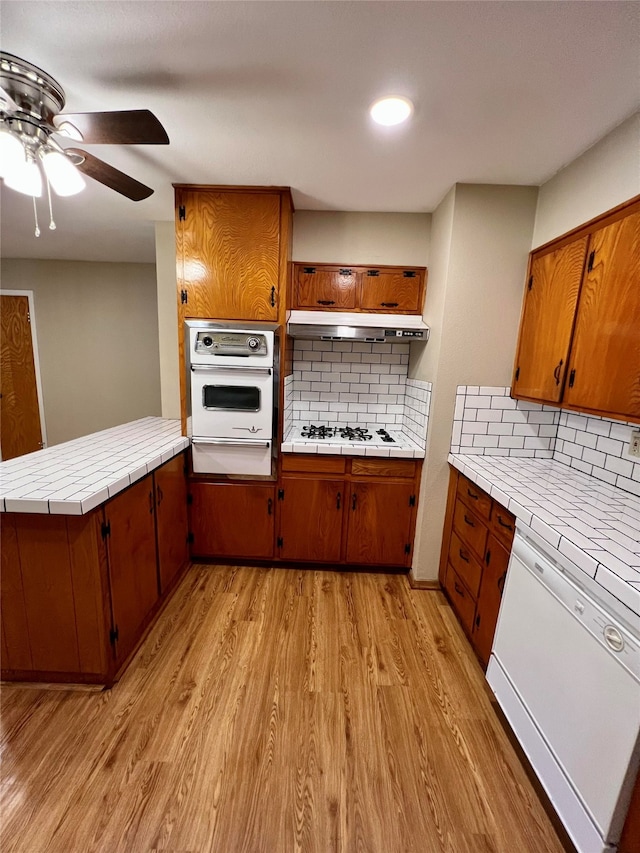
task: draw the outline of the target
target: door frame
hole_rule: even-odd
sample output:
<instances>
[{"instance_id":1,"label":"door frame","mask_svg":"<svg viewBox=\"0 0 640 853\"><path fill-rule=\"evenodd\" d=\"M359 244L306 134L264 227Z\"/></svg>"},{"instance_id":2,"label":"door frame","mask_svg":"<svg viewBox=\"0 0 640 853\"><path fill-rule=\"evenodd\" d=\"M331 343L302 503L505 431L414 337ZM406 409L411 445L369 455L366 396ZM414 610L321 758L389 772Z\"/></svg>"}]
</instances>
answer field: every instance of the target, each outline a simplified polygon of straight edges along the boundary
<instances>
[{"instance_id":1,"label":"door frame","mask_svg":"<svg viewBox=\"0 0 640 853\"><path fill-rule=\"evenodd\" d=\"M42 386L36 327L34 291L28 290L0 289L0 296L10 296L27 297L30 323L32 348L34 359L35 377L41 428L41 432L42 450L48 446L43 402Z\"/></svg>"}]
</instances>

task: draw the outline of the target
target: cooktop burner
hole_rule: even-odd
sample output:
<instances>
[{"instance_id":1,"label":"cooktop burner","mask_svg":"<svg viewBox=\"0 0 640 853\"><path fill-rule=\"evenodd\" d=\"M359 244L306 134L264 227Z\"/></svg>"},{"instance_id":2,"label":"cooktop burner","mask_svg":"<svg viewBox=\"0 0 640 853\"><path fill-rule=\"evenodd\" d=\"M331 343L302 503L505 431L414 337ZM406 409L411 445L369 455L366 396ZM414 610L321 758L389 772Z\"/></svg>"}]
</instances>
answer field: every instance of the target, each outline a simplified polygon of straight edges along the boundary
<instances>
[{"instance_id":1,"label":"cooktop burner","mask_svg":"<svg viewBox=\"0 0 640 853\"><path fill-rule=\"evenodd\" d=\"M301 434L301 438L310 438L318 440L324 440L338 437L347 441L371 441L374 437L368 429L359 427L337 427L326 425L318 425L310 424L302 427ZM382 442L389 443L394 443L395 439L391 437L385 429L380 429L375 432Z\"/></svg>"}]
</instances>

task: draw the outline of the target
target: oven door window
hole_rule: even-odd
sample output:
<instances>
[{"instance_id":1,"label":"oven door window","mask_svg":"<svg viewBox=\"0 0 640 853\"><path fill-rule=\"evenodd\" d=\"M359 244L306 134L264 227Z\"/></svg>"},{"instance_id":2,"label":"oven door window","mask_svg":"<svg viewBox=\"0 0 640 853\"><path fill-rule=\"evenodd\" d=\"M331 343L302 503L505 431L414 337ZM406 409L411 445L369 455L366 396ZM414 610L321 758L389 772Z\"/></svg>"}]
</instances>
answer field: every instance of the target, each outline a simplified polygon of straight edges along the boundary
<instances>
[{"instance_id":1,"label":"oven door window","mask_svg":"<svg viewBox=\"0 0 640 853\"><path fill-rule=\"evenodd\" d=\"M252 386L230 385L204 385L202 391L203 408L207 410L226 410L256 412L260 411L261 394L260 388Z\"/></svg>"}]
</instances>

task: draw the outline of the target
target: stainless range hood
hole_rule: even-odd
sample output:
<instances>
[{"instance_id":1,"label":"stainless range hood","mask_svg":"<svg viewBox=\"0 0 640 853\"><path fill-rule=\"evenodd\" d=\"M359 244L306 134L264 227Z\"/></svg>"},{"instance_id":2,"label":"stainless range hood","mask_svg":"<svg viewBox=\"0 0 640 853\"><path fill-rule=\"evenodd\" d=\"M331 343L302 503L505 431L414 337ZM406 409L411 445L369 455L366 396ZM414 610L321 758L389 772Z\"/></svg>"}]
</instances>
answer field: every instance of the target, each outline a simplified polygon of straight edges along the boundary
<instances>
[{"instance_id":1,"label":"stainless range hood","mask_svg":"<svg viewBox=\"0 0 640 853\"><path fill-rule=\"evenodd\" d=\"M355 340L377 342L392 342L417 340L427 342L429 335L429 328L419 315L372 314L313 311L291 311L287 325L287 333L293 337L308 339L331 340Z\"/></svg>"}]
</instances>

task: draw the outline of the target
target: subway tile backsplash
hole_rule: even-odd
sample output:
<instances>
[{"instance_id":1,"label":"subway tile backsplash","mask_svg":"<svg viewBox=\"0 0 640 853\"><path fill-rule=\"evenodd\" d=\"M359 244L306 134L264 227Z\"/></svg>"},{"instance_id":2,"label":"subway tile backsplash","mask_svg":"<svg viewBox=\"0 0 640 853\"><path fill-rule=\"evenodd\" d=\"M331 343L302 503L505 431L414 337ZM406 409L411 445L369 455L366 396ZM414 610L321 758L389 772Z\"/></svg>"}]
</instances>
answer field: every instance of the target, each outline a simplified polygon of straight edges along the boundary
<instances>
[{"instance_id":1,"label":"subway tile backsplash","mask_svg":"<svg viewBox=\"0 0 640 853\"><path fill-rule=\"evenodd\" d=\"M627 454L633 424L559 409L555 407L511 399L508 387L458 386L454 416L451 452L459 454L525 457L552 458L580 471L632 493L640 495L640 460Z\"/></svg>"},{"instance_id":2,"label":"subway tile backsplash","mask_svg":"<svg viewBox=\"0 0 640 853\"><path fill-rule=\"evenodd\" d=\"M355 341L315 341L296 339L294 343L293 374L285 379L285 426L294 422L343 424L358 425L372 430L382 427L388 430L402 430L421 446L425 447L431 384L408 379L409 343L375 343Z\"/></svg>"}]
</instances>

